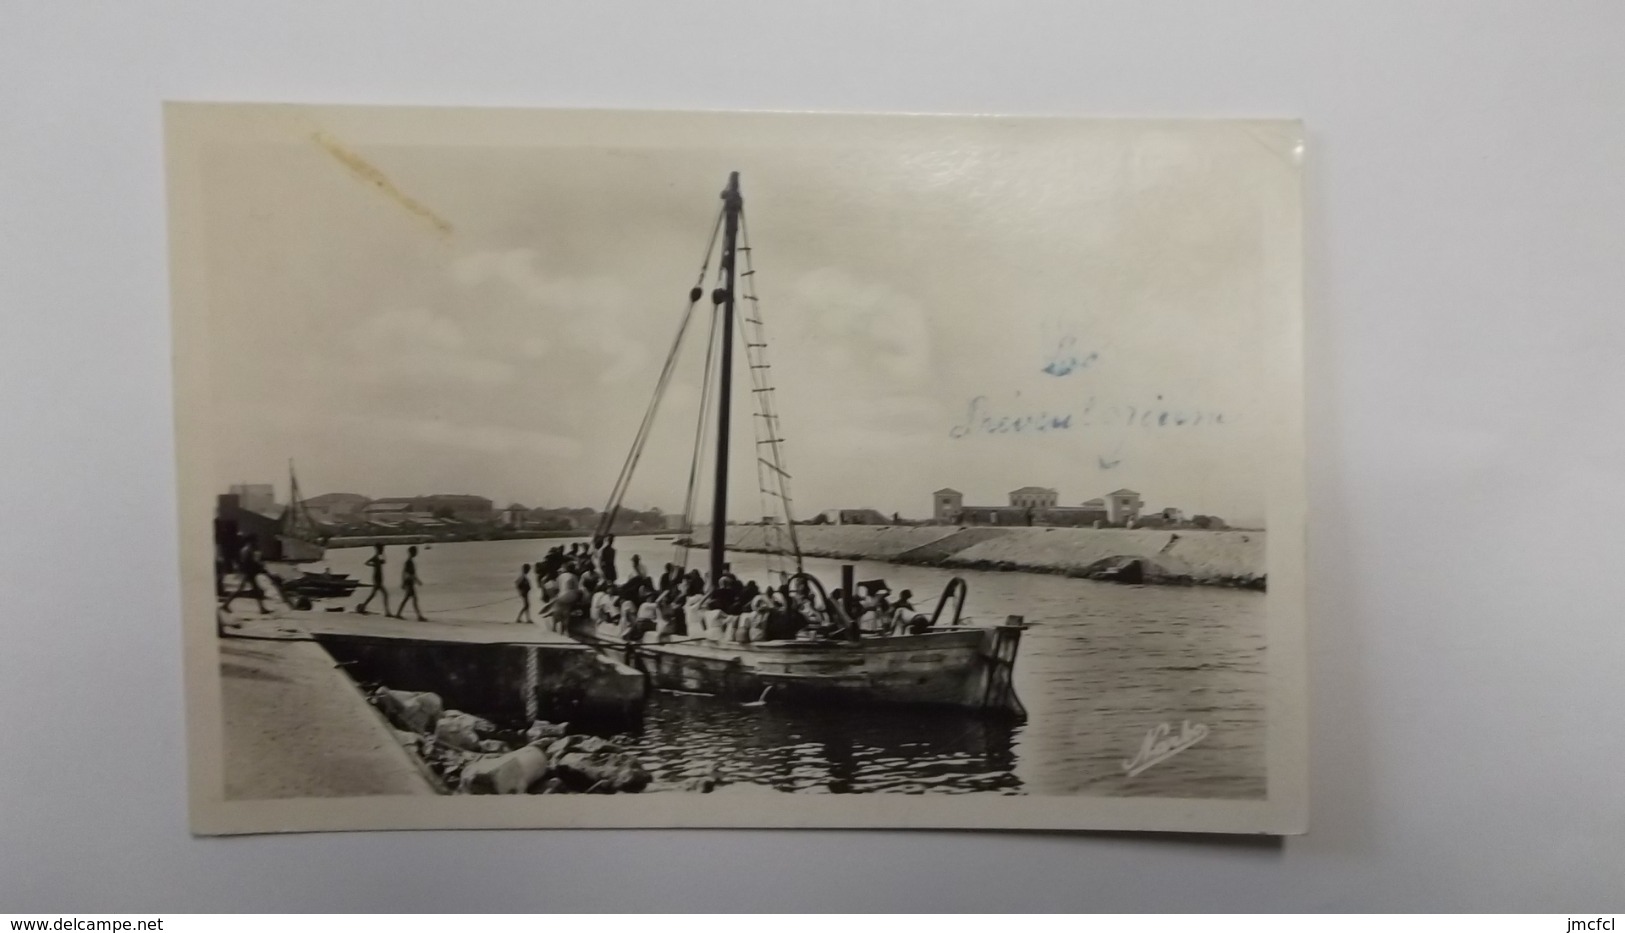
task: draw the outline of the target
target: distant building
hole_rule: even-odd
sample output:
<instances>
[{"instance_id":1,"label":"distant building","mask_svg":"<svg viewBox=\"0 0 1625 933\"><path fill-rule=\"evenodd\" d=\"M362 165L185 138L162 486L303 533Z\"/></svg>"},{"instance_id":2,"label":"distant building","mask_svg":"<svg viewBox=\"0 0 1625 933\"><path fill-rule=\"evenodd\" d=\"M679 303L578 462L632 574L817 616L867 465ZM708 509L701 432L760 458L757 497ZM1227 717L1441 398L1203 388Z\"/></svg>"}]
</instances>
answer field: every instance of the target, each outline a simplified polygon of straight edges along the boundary
<instances>
[{"instance_id":1,"label":"distant building","mask_svg":"<svg viewBox=\"0 0 1625 933\"><path fill-rule=\"evenodd\" d=\"M1173 524L1183 523L1185 519L1184 513L1181 509L1169 507L1163 509L1158 513L1165 522Z\"/></svg>"},{"instance_id":2,"label":"distant building","mask_svg":"<svg viewBox=\"0 0 1625 933\"><path fill-rule=\"evenodd\" d=\"M1038 524L1074 527L1089 527L1108 524L1108 514L1105 508L1086 505L1076 507L1060 506L1044 510L1041 515Z\"/></svg>"},{"instance_id":3,"label":"distant building","mask_svg":"<svg viewBox=\"0 0 1625 933\"><path fill-rule=\"evenodd\" d=\"M1120 525L1137 519L1143 506L1138 493L1131 490L1119 490L1105 497L1087 500L1079 506L1059 506L1059 491L1050 487L1025 486L1010 492L1008 506L966 506L959 490L944 488L933 492L933 521L942 524L1018 526L1029 525L1080 527Z\"/></svg>"},{"instance_id":4,"label":"distant building","mask_svg":"<svg viewBox=\"0 0 1625 933\"><path fill-rule=\"evenodd\" d=\"M244 510L266 514L281 512L275 499L275 490L271 484L238 484L230 487L228 494L236 497L237 508Z\"/></svg>"},{"instance_id":5,"label":"distant building","mask_svg":"<svg viewBox=\"0 0 1625 933\"><path fill-rule=\"evenodd\" d=\"M889 519L877 510L871 509L830 509L820 513L827 524L856 525L883 525L890 524Z\"/></svg>"},{"instance_id":6,"label":"distant building","mask_svg":"<svg viewBox=\"0 0 1625 933\"><path fill-rule=\"evenodd\" d=\"M326 524L347 524L361 520L362 511L370 500L367 496L350 493L329 493L302 500L302 504L306 512L316 521Z\"/></svg>"},{"instance_id":7,"label":"distant building","mask_svg":"<svg viewBox=\"0 0 1625 933\"><path fill-rule=\"evenodd\" d=\"M463 522L484 523L495 521L497 516L493 501L484 497L469 495L431 495L419 497L414 500L414 510L426 512L439 517L451 517Z\"/></svg>"},{"instance_id":8,"label":"distant building","mask_svg":"<svg viewBox=\"0 0 1625 933\"><path fill-rule=\"evenodd\" d=\"M1056 507L1058 500L1058 490L1050 488L1033 486L1026 486L1009 493L1010 506L1017 508L1048 509Z\"/></svg>"},{"instance_id":9,"label":"distant building","mask_svg":"<svg viewBox=\"0 0 1625 933\"><path fill-rule=\"evenodd\" d=\"M360 516L364 521L405 522L417 522L427 519L451 520L457 523L480 524L491 524L499 521L499 513L491 500L483 497L464 495L432 495L413 497L390 497L372 500L361 508Z\"/></svg>"},{"instance_id":10,"label":"distant building","mask_svg":"<svg viewBox=\"0 0 1625 933\"><path fill-rule=\"evenodd\" d=\"M361 515L365 522L396 525L406 521L413 508L413 500L409 498L385 498L371 501L363 507Z\"/></svg>"},{"instance_id":11,"label":"distant building","mask_svg":"<svg viewBox=\"0 0 1625 933\"><path fill-rule=\"evenodd\" d=\"M1037 511L1025 507L999 506L964 506L959 510L956 524L971 525L998 525L1015 526L1028 524L1029 517L1037 519Z\"/></svg>"},{"instance_id":12,"label":"distant building","mask_svg":"<svg viewBox=\"0 0 1625 933\"><path fill-rule=\"evenodd\" d=\"M1050 523L1043 520L1044 516L1053 511L1058 500L1058 491L1050 487L1025 486L1008 493L1009 506L966 506L962 492L951 488L942 488L933 493L933 521L940 524L1019 526Z\"/></svg>"},{"instance_id":13,"label":"distant building","mask_svg":"<svg viewBox=\"0 0 1625 933\"><path fill-rule=\"evenodd\" d=\"M511 529L522 529L527 525L529 509L517 503L513 503L499 513L498 520L503 527Z\"/></svg>"},{"instance_id":14,"label":"distant building","mask_svg":"<svg viewBox=\"0 0 1625 933\"><path fill-rule=\"evenodd\" d=\"M1143 506L1143 501L1137 492L1127 489L1120 489L1106 495L1108 515L1108 521L1114 525L1126 524L1137 519Z\"/></svg>"},{"instance_id":15,"label":"distant building","mask_svg":"<svg viewBox=\"0 0 1625 933\"><path fill-rule=\"evenodd\" d=\"M963 510L963 494L957 490L946 487L933 492L933 520L941 524L956 524L960 523L959 513Z\"/></svg>"},{"instance_id":16,"label":"distant building","mask_svg":"<svg viewBox=\"0 0 1625 933\"><path fill-rule=\"evenodd\" d=\"M274 554L279 546L276 538L283 531L278 508L275 514L269 514L263 509L248 509L243 507L240 492L217 496L216 529L217 546L225 543L234 552L245 541L251 540L261 554ZM241 489L245 487L237 486L232 489Z\"/></svg>"},{"instance_id":17,"label":"distant building","mask_svg":"<svg viewBox=\"0 0 1625 933\"><path fill-rule=\"evenodd\" d=\"M527 515L527 526L538 530L561 531L575 530L583 527L582 522L576 517L561 509L539 508L530 509Z\"/></svg>"}]
</instances>

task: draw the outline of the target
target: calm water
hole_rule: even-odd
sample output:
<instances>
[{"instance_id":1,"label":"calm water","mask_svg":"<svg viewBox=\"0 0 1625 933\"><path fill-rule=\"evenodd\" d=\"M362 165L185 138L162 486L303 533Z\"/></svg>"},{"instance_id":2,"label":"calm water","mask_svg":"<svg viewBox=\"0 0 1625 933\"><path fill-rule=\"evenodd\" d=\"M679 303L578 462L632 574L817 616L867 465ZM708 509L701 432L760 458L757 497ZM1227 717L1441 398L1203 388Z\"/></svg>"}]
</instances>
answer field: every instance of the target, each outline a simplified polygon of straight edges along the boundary
<instances>
[{"instance_id":1,"label":"calm water","mask_svg":"<svg viewBox=\"0 0 1625 933\"><path fill-rule=\"evenodd\" d=\"M967 715L885 710L810 711L745 706L712 698L660 693L651 698L641 732L617 739L634 748L659 781L676 781L716 765L731 782L798 792L983 792L1128 796L1261 798L1264 793L1264 594L1202 587L1133 587L1025 573L960 572L969 584L966 616L989 623L1017 613L1034 626L1024 634L1016 672L1016 688L1030 714L1026 724L1006 725ZM511 587L520 565L573 538L439 544L419 553L424 614L480 621L512 621L518 607ZM1177 731L1183 721L1206 726L1209 733L1194 745L1130 778L1123 763L1137 754L1148 731L1167 722ZM929 606L952 574L935 569L859 562L857 580L883 578L894 590L913 589L916 605ZM617 539L618 565L625 573L635 552L655 574L678 553L668 541ZM363 578L368 548L329 551L328 567ZM733 554L729 558L740 577L766 581L765 555ZM830 587L839 586L839 561L810 559L806 566ZM391 547L387 575L394 591L404 548ZM704 551L695 551L690 564L703 567Z\"/></svg>"}]
</instances>

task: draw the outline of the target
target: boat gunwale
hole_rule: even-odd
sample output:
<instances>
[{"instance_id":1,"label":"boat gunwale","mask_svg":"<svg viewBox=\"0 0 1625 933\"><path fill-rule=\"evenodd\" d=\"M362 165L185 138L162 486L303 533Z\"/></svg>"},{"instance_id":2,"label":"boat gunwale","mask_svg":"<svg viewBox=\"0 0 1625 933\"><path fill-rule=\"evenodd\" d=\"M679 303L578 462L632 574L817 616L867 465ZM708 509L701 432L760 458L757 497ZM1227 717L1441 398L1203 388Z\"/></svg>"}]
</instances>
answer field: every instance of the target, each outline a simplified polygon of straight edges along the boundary
<instances>
[{"instance_id":1,"label":"boat gunwale","mask_svg":"<svg viewBox=\"0 0 1625 933\"><path fill-rule=\"evenodd\" d=\"M598 646L619 649L624 648L695 656L738 655L751 654L782 657L803 654L813 657L828 657L839 652L866 654L873 652L886 653L917 650L929 647L950 647L940 643L950 639L966 648L975 648L990 632L1010 626L961 627L906 635L869 637L859 642L844 640L805 641L786 639L750 643L718 642L698 636L689 636L680 641L664 642L637 641L629 642L622 639L601 639Z\"/></svg>"}]
</instances>

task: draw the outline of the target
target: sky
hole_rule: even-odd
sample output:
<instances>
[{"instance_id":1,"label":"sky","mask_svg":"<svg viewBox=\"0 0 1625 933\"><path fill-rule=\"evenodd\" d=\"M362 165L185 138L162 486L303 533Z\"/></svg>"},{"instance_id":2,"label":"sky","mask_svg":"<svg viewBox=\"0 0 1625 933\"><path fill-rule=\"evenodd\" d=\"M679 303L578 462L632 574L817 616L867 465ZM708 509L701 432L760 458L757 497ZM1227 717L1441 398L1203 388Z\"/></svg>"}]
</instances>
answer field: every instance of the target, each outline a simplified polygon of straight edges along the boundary
<instances>
[{"instance_id":1,"label":"sky","mask_svg":"<svg viewBox=\"0 0 1625 933\"><path fill-rule=\"evenodd\" d=\"M1155 508L1173 506L1258 528L1265 521L1262 470L1275 403L1261 391L1275 333L1262 309L1280 272L1273 208L1297 178L1252 129L1219 123L1147 124L911 118L843 123L834 118L767 116L707 122L706 132L534 133L505 140L345 139L343 131L211 144L202 161L211 387L216 483L274 482L284 496L288 459L296 461L303 493L356 492L374 497L465 492L529 506L603 506L636 431L696 280L729 171L741 171L747 225L797 516L837 507L929 516L933 489L956 487L970 504L1002 504L1017 486L1054 486L1066 506L1128 486ZM626 504L680 512L688 477L710 304L698 308ZM737 352L731 514L760 516L744 355Z\"/></svg>"}]
</instances>

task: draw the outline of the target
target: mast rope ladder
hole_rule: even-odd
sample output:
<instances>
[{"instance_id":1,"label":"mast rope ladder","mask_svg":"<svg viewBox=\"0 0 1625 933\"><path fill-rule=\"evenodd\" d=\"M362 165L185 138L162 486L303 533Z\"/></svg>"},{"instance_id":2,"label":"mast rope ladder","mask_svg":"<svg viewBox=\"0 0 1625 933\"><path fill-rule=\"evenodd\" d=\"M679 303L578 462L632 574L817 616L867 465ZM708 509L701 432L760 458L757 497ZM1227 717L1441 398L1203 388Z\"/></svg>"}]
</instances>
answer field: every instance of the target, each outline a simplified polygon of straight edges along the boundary
<instances>
[{"instance_id":1,"label":"mast rope ladder","mask_svg":"<svg viewBox=\"0 0 1625 933\"><path fill-rule=\"evenodd\" d=\"M745 292L742 296L749 304L749 313L742 315L741 341L744 347L760 418L753 418L758 450L756 461L759 493L762 497L763 541L767 551L769 573L787 582L791 574L802 572L803 561L796 538L788 484L791 475L784 465L783 438L778 435L779 418L775 403L775 387L770 380L771 367L766 352L765 319L761 311L746 215L741 210L740 237L742 242L737 251L742 255L744 268L740 275ZM786 567L786 557L794 563Z\"/></svg>"},{"instance_id":2,"label":"mast rope ladder","mask_svg":"<svg viewBox=\"0 0 1625 933\"><path fill-rule=\"evenodd\" d=\"M717 421L713 526L726 522L727 435L723 434L727 421L735 291L750 304L748 313L742 313L739 340L745 355L757 409L752 420L757 446L756 466L769 573L784 581L803 570L803 560L796 535L785 461L765 336L748 232L735 174L723 196L725 203L716 220L687 305L626 458L621 467L598 525L598 536L611 533L652 430L662 399L668 390L697 304L705 295L704 287L713 259L717 259L711 324L683 513L684 531L692 538L706 456L708 422L714 413ZM724 556L719 553L726 528L712 528L712 582ZM689 548L678 544L678 563L686 568ZM727 233L718 255L719 234ZM793 560L793 568L785 565L786 558Z\"/></svg>"}]
</instances>

